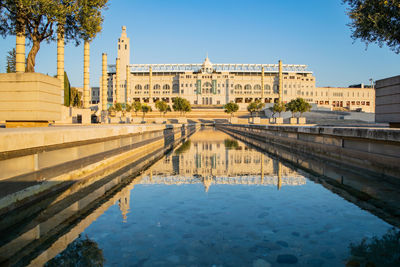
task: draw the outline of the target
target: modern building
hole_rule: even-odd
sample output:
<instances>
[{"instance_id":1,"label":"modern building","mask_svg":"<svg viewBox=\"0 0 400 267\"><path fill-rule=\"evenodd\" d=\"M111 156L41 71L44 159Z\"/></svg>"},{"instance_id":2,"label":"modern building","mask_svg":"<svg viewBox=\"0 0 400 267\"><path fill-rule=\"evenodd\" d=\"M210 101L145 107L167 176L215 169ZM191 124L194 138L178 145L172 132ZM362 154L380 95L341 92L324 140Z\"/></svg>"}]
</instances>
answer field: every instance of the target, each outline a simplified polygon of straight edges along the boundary
<instances>
[{"instance_id":1,"label":"modern building","mask_svg":"<svg viewBox=\"0 0 400 267\"><path fill-rule=\"evenodd\" d=\"M238 103L241 109L245 109L250 102L257 100L267 103L273 103L279 101L287 102L300 96L309 102L333 109L338 108L356 109L360 108L365 111L373 112L375 95L372 88L332 88L328 87L316 88L315 78L312 71L307 70L307 65L282 64L281 60L278 64L213 64L207 56L203 63L183 64L130 64L130 42L124 25L121 36L118 40L118 55L117 64L108 65L108 103L118 102L127 103L138 101L152 104L158 100L163 100L170 104L176 96L186 98L193 105L210 106L222 105L231 102Z\"/></svg>"}]
</instances>

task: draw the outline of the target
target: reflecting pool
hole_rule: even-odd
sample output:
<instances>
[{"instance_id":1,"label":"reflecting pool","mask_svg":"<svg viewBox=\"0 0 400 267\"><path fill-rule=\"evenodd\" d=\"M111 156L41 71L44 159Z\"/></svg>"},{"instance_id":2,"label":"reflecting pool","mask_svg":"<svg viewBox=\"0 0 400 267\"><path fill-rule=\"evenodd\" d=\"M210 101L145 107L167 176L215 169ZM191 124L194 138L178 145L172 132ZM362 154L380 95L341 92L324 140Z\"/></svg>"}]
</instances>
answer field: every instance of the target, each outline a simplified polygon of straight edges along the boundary
<instances>
[{"instance_id":1,"label":"reflecting pool","mask_svg":"<svg viewBox=\"0 0 400 267\"><path fill-rule=\"evenodd\" d=\"M303 170L296 169L289 163L254 149L224 133L210 128L205 128L193 135L184 143L134 179L123 185L118 191L106 197L102 193L97 195L96 205L67 226L54 237L43 243L41 250L31 249L35 256L20 262L35 265L47 261L46 266L88 266L92 265L121 266L342 266L348 263L356 264L368 261L367 256L358 254L355 248L363 238L381 237L393 230L393 226L365 209L361 203L366 200L353 196L344 198L339 191L325 185L315 177ZM397 190L391 191L386 188L388 194L397 194Z\"/></svg>"}]
</instances>

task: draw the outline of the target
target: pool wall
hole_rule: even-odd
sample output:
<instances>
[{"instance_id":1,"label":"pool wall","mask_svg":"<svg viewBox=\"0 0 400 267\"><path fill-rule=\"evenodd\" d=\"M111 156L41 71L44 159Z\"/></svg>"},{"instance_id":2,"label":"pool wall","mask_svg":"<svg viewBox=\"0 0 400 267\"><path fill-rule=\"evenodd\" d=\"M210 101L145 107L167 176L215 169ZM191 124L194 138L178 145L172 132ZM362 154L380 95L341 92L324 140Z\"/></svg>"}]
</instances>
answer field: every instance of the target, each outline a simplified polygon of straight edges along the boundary
<instances>
[{"instance_id":1,"label":"pool wall","mask_svg":"<svg viewBox=\"0 0 400 267\"><path fill-rule=\"evenodd\" d=\"M33 129L6 129L0 132L0 180L2 187L0 198L0 215L36 200L49 192L58 190L62 187L68 186L94 173L113 165L120 165L129 158L144 164L152 163L157 158L199 129L200 125L195 124L155 125L142 126L138 125L120 126L107 125L95 126L39 128ZM155 153L154 157L146 158L146 157Z\"/></svg>"},{"instance_id":2,"label":"pool wall","mask_svg":"<svg viewBox=\"0 0 400 267\"><path fill-rule=\"evenodd\" d=\"M400 177L400 130L373 128L328 127L306 126L281 126L259 125L229 124L217 124L216 127L221 130L231 133L235 133L235 137L244 140L264 149L273 145L284 148L291 152L305 154L309 156L314 156L329 161L333 162L345 168L363 171L367 170L374 173L377 177L383 175L399 179Z\"/></svg>"}]
</instances>

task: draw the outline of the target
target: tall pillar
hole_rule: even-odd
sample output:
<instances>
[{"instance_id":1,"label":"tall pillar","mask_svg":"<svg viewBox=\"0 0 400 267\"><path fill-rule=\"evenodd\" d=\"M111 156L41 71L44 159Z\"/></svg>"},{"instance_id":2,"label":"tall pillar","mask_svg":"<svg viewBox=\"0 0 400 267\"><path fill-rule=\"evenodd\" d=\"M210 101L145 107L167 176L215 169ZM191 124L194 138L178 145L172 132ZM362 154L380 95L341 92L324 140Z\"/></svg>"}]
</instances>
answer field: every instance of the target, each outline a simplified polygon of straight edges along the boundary
<instances>
[{"instance_id":1,"label":"tall pillar","mask_svg":"<svg viewBox=\"0 0 400 267\"><path fill-rule=\"evenodd\" d=\"M282 62L283 61L279 60L279 83L278 88L279 98L279 102L283 101L282 100L282 91L283 83L282 66Z\"/></svg>"},{"instance_id":2,"label":"tall pillar","mask_svg":"<svg viewBox=\"0 0 400 267\"><path fill-rule=\"evenodd\" d=\"M277 189L280 190L282 185L282 167L280 162L278 162L278 180Z\"/></svg>"},{"instance_id":3,"label":"tall pillar","mask_svg":"<svg viewBox=\"0 0 400 267\"><path fill-rule=\"evenodd\" d=\"M85 40L84 45L84 69L83 88L83 108L89 108L90 102L90 93L89 82L89 78L90 72L89 74L90 58L90 45L89 41Z\"/></svg>"},{"instance_id":4,"label":"tall pillar","mask_svg":"<svg viewBox=\"0 0 400 267\"><path fill-rule=\"evenodd\" d=\"M120 60L118 57L116 60L116 72L115 85L116 89L115 92L115 96L114 100L116 103L120 103L121 102L119 98L120 98L120 93L119 95L120 87Z\"/></svg>"},{"instance_id":5,"label":"tall pillar","mask_svg":"<svg viewBox=\"0 0 400 267\"><path fill-rule=\"evenodd\" d=\"M151 100L152 96L152 68L150 65L149 70L149 103L152 103L152 98Z\"/></svg>"},{"instance_id":6,"label":"tall pillar","mask_svg":"<svg viewBox=\"0 0 400 267\"><path fill-rule=\"evenodd\" d=\"M133 102L131 98L130 91L130 69L129 65L126 65L126 100L127 104L129 102Z\"/></svg>"},{"instance_id":7,"label":"tall pillar","mask_svg":"<svg viewBox=\"0 0 400 267\"><path fill-rule=\"evenodd\" d=\"M261 102L264 103L264 67L262 67L261 76Z\"/></svg>"},{"instance_id":8,"label":"tall pillar","mask_svg":"<svg viewBox=\"0 0 400 267\"><path fill-rule=\"evenodd\" d=\"M64 43L65 45L63 30L60 25L60 28L57 34L57 77L60 81L61 97L61 103L63 106L65 102L64 99L64 52Z\"/></svg>"},{"instance_id":9,"label":"tall pillar","mask_svg":"<svg viewBox=\"0 0 400 267\"><path fill-rule=\"evenodd\" d=\"M16 34L16 72L19 73L24 73L25 71L25 32L24 30L21 32Z\"/></svg>"},{"instance_id":10,"label":"tall pillar","mask_svg":"<svg viewBox=\"0 0 400 267\"><path fill-rule=\"evenodd\" d=\"M102 101L102 111L107 111L107 93L108 89L107 82L107 55L108 54L104 53L102 55Z\"/></svg>"}]
</instances>

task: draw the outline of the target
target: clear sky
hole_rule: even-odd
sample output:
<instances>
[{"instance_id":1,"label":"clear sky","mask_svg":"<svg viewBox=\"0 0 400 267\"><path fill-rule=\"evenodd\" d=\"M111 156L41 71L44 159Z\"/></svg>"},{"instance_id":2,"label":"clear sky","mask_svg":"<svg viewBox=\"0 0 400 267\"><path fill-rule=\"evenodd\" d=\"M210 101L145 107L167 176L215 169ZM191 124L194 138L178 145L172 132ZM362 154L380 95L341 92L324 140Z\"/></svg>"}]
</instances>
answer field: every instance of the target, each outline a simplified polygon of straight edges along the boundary
<instances>
[{"instance_id":1,"label":"clear sky","mask_svg":"<svg viewBox=\"0 0 400 267\"><path fill-rule=\"evenodd\" d=\"M316 77L317 86L345 86L362 82L368 84L371 77L375 80L400 74L400 56L391 51L387 47L379 48L376 44L369 45L367 51L365 44L358 41L352 42L350 29L346 24L350 21L345 13L346 7L338 0L283 0L277 1L267 0L115 0L109 0L109 9L104 12L105 19L102 31L91 44L90 72L91 86L98 86L101 73L101 53L108 53L108 64L114 64L117 53L117 40L120 35L122 25L126 25L128 35L131 39L131 63L202 63L207 52L211 61L217 63L261 63L266 64L277 63L280 58L284 64L306 64ZM72 85L81 87L83 83L83 45L76 47L70 42L65 49L65 67ZM36 71L51 75L56 74L56 43L43 43L37 57ZM0 38L0 71L5 72L7 52L15 46L15 37L11 36L5 39Z\"/></svg>"}]
</instances>

